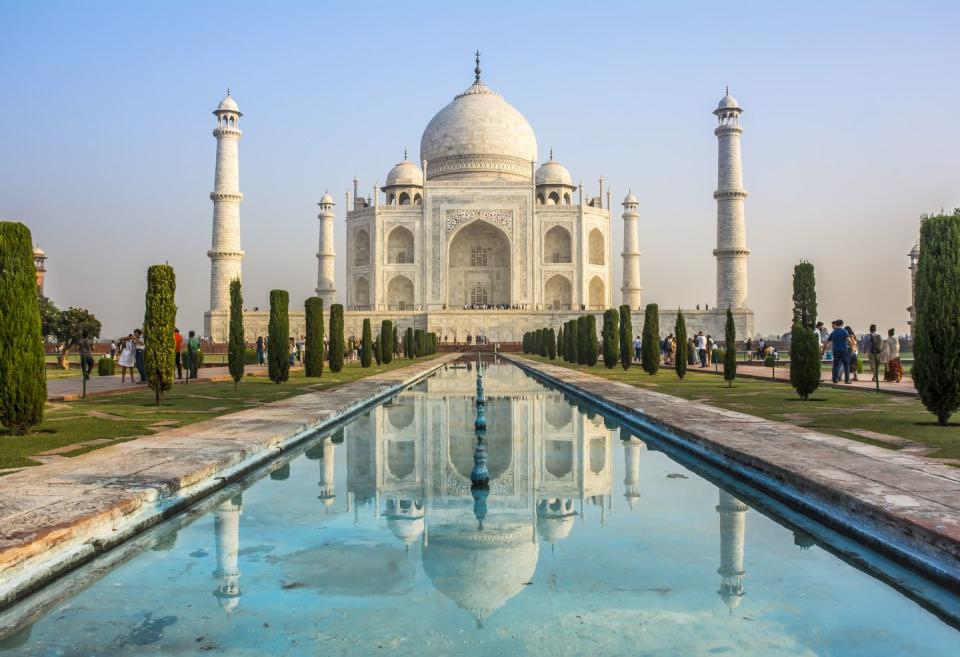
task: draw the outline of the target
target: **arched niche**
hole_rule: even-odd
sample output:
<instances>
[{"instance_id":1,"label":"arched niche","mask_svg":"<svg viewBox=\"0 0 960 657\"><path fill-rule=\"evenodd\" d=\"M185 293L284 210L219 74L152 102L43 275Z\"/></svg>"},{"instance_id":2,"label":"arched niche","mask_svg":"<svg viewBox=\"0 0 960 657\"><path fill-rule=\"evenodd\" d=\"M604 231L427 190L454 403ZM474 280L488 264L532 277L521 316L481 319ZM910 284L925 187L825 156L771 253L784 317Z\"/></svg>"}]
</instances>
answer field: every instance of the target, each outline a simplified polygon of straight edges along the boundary
<instances>
[{"instance_id":1,"label":"arched niche","mask_svg":"<svg viewBox=\"0 0 960 657\"><path fill-rule=\"evenodd\" d=\"M603 235L599 229L595 228L590 231L588 238L588 262L592 265L605 265L605 247Z\"/></svg>"},{"instance_id":2,"label":"arched niche","mask_svg":"<svg viewBox=\"0 0 960 657\"><path fill-rule=\"evenodd\" d=\"M364 229L360 229L354 234L353 245L353 261L354 265L361 266L369 265L370 261L370 240L368 232Z\"/></svg>"},{"instance_id":3,"label":"arched niche","mask_svg":"<svg viewBox=\"0 0 960 657\"><path fill-rule=\"evenodd\" d=\"M572 263L572 239L569 231L565 227L557 225L551 228L544 234L544 264L568 263Z\"/></svg>"},{"instance_id":4,"label":"arched niche","mask_svg":"<svg viewBox=\"0 0 960 657\"><path fill-rule=\"evenodd\" d=\"M359 277L354 282L353 291L354 303L353 305L360 307L365 307L370 305L370 296L369 281L364 277Z\"/></svg>"},{"instance_id":5,"label":"arched niche","mask_svg":"<svg viewBox=\"0 0 960 657\"><path fill-rule=\"evenodd\" d=\"M599 276L595 276L590 280L589 287L589 304L592 309L602 309L605 305L605 286L603 281Z\"/></svg>"},{"instance_id":6,"label":"arched niche","mask_svg":"<svg viewBox=\"0 0 960 657\"><path fill-rule=\"evenodd\" d=\"M405 276L397 275L390 280L387 290L387 302L389 307L404 310L412 309L414 305L414 286L411 280Z\"/></svg>"},{"instance_id":7,"label":"arched niche","mask_svg":"<svg viewBox=\"0 0 960 657\"><path fill-rule=\"evenodd\" d=\"M560 274L555 274L547 280L544 286L544 302L553 310L562 310L571 308L572 300L572 284L566 277Z\"/></svg>"},{"instance_id":8,"label":"arched niche","mask_svg":"<svg viewBox=\"0 0 960 657\"><path fill-rule=\"evenodd\" d=\"M455 307L477 303L477 299L487 299L482 303L492 305L511 304L511 242L502 230L483 220L477 220L468 224L457 231L450 242L448 252L448 305Z\"/></svg>"},{"instance_id":9,"label":"arched niche","mask_svg":"<svg viewBox=\"0 0 960 657\"><path fill-rule=\"evenodd\" d=\"M415 241L414 236L411 230L404 226L397 226L390 231L387 240L387 247L388 263L397 264L408 264L415 262Z\"/></svg>"}]
</instances>

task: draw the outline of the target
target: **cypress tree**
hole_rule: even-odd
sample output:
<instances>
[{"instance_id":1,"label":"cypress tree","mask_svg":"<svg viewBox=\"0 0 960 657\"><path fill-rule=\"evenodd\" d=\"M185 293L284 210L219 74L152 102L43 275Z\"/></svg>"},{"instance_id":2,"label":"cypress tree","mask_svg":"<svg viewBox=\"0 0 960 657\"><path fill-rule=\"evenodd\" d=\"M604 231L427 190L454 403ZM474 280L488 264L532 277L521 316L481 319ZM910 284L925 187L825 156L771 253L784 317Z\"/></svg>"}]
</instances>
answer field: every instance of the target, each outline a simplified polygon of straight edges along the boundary
<instances>
[{"instance_id":1,"label":"cypress tree","mask_svg":"<svg viewBox=\"0 0 960 657\"><path fill-rule=\"evenodd\" d=\"M556 341L555 350L558 355L562 358L564 358L564 338L563 333L565 324L563 324L557 329L556 336Z\"/></svg>"},{"instance_id":2,"label":"cypress tree","mask_svg":"<svg viewBox=\"0 0 960 657\"><path fill-rule=\"evenodd\" d=\"M573 319L568 321L569 327L566 332L568 335L568 361L572 364L579 364L579 328L580 326L579 319Z\"/></svg>"},{"instance_id":3,"label":"cypress tree","mask_svg":"<svg viewBox=\"0 0 960 657\"><path fill-rule=\"evenodd\" d=\"M163 392L171 388L174 376L175 359L174 344L174 333L176 313L175 296L175 276L173 268L168 265L153 265L148 268L144 323L144 358L149 388L154 389L156 406L161 404Z\"/></svg>"},{"instance_id":4,"label":"cypress tree","mask_svg":"<svg viewBox=\"0 0 960 657\"><path fill-rule=\"evenodd\" d=\"M543 357L549 357L549 346L550 338L548 330L545 327L539 330L540 336L539 341L540 350L539 355Z\"/></svg>"},{"instance_id":5,"label":"cypress tree","mask_svg":"<svg viewBox=\"0 0 960 657\"><path fill-rule=\"evenodd\" d=\"M399 334L399 328L396 324L393 327L393 345L392 343L394 357L399 357L401 345Z\"/></svg>"},{"instance_id":6,"label":"cypress tree","mask_svg":"<svg viewBox=\"0 0 960 657\"><path fill-rule=\"evenodd\" d=\"M330 368L331 372L336 373L340 372L343 368L344 364L344 320L342 304L332 304L330 310L328 347Z\"/></svg>"},{"instance_id":7,"label":"cypress tree","mask_svg":"<svg viewBox=\"0 0 960 657\"><path fill-rule=\"evenodd\" d=\"M548 357L553 361L556 357L556 336L555 332L553 328L549 328L547 332L548 334L547 342L548 352Z\"/></svg>"},{"instance_id":8,"label":"cypress tree","mask_svg":"<svg viewBox=\"0 0 960 657\"><path fill-rule=\"evenodd\" d=\"M592 367L596 365L598 358L598 345L596 325L596 316L592 314L587 315L588 337L588 351L587 364Z\"/></svg>"},{"instance_id":9,"label":"cypress tree","mask_svg":"<svg viewBox=\"0 0 960 657\"><path fill-rule=\"evenodd\" d=\"M644 324L642 334L642 340L641 363L643 370L649 374L654 375L658 372L660 363L659 324L659 310L658 305L653 303L646 306Z\"/></svg>"},{"instance_id":10,"label":"cypress tree","mask_svg":"<svg viewBox=\"0 0 960 657\"><path fill-rule=\"evenodd\" d=\"M381 346L381 359L384 364L388 364L392 362L394 350L393 342L394 336L394 330L392 320L383 320L381 326L380 338Z\"/></svg>"},{"instance_id":11,"label":"cypress tree","mask_svg":"<svg viewBox=\"0 0 960 657\"><path fill-rule=\"evenodd\" d=\"M379 333L374 340L372 348L374 360L377 366L380 366L382 362L382 343L381 336Z\"/></svg>"},{"instance_id":12,"label":"cypress tree","mask_svg":"<svg viewBox=\"0 0 960 657\"><path fill-rule=\"evenodd\" d=\"M810 396L819 386L821 375L819 338L811 330L796 322L792 326L790 353L790 382L802 400L808 400Z\"/></svg>"},{"instance_id":13,"label":"cypress tree","mask_svg":"<svg viewBox=\"0 0 960 657\"><path fill-rule=\"evenodd\" d=\"M405 332L404 347L405 358L411 359L415 357L414 348L414 332L412 327L408 327Z\"/></svg>"},{"instance_id":14,"label":"cypress tree","mask_svg":"<svg viewBox=\"0 0 960 657\"><path fill-rule=\"evenodd\" d=\"M921 225L920 250L915 290L916 320L914 328L914 360L912 375L922 402L929 411L937 416L938 425L945 426L953 413L960 409L960 207L951 214L924 217Z\"/></svg>"},{"instance_id":15,"label":"cypress tree","mask_svg":"<svg viewBox=\"0 0 960 657\"><path fill-rule=\"evenodd\" d=\"M811 263L803 261L794 267L793 282L793 318L792 323L797 323L811 331L814 329L817 319L817 305L814 268Z\"/></svg>"},{"instance_id":16,"label":"cypress tree","mask_svg":"<svg viewBox=\"0 0 960 657\"><path fill-rule=\"evenodd\" d=\"M616 309L608 309L604 311L602 331L602 348L604 364L608 369L613 368L619 360L620 342L619 317L619 311Z\"/></svg>"},{"instance_id":17,"label":"cypress tree","mask_svg":"<svg viewBox=\"0 0 960 657\"><path fill-rule=\"evenodd\" d=\"M315 296L307 299L305 303L305 318L306 324L304 369L306 377L318 377L322 375L324 358L323 331L323 299Z\"/></svg>"},{"instance_id":18,"label":"cypress tree","mask_svg":"<svg viewBox=\"0 0 960 657\"><path fill-rule=\"evenodd\" d=\"M623 370L628 370L634 357L633 350L633 343L632 339L633 333L630 305L621 305L619 308L620 332L620 360Z\"/></svg>"},{"instance_id":19,"label":"cypress tree","mask_svg":"<svg viewBox=\"0 0 960 657\"><path fill-rule=\"evenodd\" d=\"M268 374L271 381L278 384L285 381L289 378L289 321L288 317L289 309L289 293L285 290L276 289L270 291L270 315L268 327Z\"/></svg>"},{"instance_id":20,"label":"cypress tree","mask_svg":"<svg viewBox=\"0 0 960 657\"><path fill-rule=\"evenodd\" d=\"M368 369L372 363L373 355L372 332L370 318L364 318L362 327L361 350L361 366Z\"/></svg>"},{"instance_id":21,"label":"cypress tree","mask_svg":"<svg viewBox=\"0 0 960 657\"><path fill-rule=\"evenodd\" d=\"M230 315L228 345L228 365L229 372L235 384L235 390L244 373L244 366L246 347L244 336L242 288L240 278L234 278L230 284Z\"/></svg>"},{"instance_id":22,"label":"cypress tree","mask_svg":"<svg viewBox=\"0 0 960 657\"><path fill-rule=\"evenodd\" d=\"M15 435L23 435L33 426L41 422L46 398L45 362L31 233L22 222L0 222L0 342L3 352L0 362L0 422Z\"/></svg>"},{"instance_id":23,"label":"cypress tree","mask_svg":"<svg viewBox=\"0 0 960 657\"><path fill-rule=\"evenodd\" d=\"M577 335L578 339L577 352L577 363L581 365L586 365L588 361L588 345L589 339L588 332L587 317L584 315L577 318Z\"/></svg>"},{"instance_id":24,"label":"cypress tree","mask_svg":"<svg viewBox=\"0 0 960 657\"><path fill-rule=\"evenodd\" d=\"M736 351L736 327L731 309L728 307L726 315L725 335L724 370L724 378L728 383L728 387L732 387L733 380L735 379L737 366ZM817 342L817 358L818 380L819 378L819 339Z\"/></svg>"},{"instance_id":25,"label":"cypress tree","mask_svg":"<svg viewBox=\"0 0 960 657\"><path fill-rule=\"evenodd\" d=\"M681 311L678 309L675 327L675 333L677 344L676 358L674 360L674 368L678 378L682 379L686 373L689 354L689 346L687 340L687 333L685 319Z\"/></svg>"},{"instance_id":26,"label":"cypress tree","mask_svg":"<svg viewBox=\"0 0 960 657\"><path fill-rule=\"evenodd\" d=\"M414 332L413 349L414 356L418 358L424 356L424 344L423 329L417 329Z\"/></svg>"}]
</instances>

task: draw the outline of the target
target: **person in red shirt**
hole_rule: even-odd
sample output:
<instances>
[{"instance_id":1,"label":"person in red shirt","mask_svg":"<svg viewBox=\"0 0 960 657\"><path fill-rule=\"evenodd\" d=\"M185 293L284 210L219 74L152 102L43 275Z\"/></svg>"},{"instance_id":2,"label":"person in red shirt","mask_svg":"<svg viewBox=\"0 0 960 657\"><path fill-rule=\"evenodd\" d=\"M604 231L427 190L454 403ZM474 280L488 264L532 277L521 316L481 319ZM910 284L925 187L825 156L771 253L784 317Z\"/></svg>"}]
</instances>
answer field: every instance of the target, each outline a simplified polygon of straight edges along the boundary
<instances>
[{"instance_id":1,"label":"person in red shirt","mask_svg":"<svg viewBox=\"0 0 960 657\"><path fill-rule=\"evenodd\" d=\"M175 354L175 362L177 373L177 379L183 379L182 368L182 357L181 355L182 351L183 339L178 329L176 327L174 330Z\"/></svg>"}]
</instances>

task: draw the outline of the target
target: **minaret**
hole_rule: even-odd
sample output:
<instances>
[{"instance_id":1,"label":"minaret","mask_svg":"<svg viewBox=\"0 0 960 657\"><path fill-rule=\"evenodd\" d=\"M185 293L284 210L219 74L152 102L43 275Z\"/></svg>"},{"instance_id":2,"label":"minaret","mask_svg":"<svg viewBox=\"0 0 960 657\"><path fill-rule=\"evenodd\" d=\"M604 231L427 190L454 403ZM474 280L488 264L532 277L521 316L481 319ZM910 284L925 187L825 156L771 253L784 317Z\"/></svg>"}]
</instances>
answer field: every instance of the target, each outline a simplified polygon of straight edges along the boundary
<instances>
[{"instance_id":1,"label":"minaret","mask_svg":"<svg viewBox=\"0 0 960 657\"><path fill-rule=\"evenodd\" d=\"M627 305L633 310L641 309L642 299L642 288L640 284L640 258L638 224L638 199L630 192L623 201L624 211L623 215L624 229L624 249L622 253L623 267L623 281L622 288L623 304Z\"/></svg>"},{"instance_id":2,"label":"minaret","mask_svg":"<svg viewBox=\"0 0 960 657\"><path fill-rule=\"evenodd\" d=\"M217 124L213 134L217 140L217 154L214 191L209 195L214 205L212 239L212 246L208 253L211 263L210 311L229 311L229 283L235 278L241 278L241 263L244 253L241 248L239 214L239 207L243 197L239 188L238 143L242 134L238 126L239 119L242 115L228 88L227 94L214 112L217 118Z\"/></svg>"},{"instance_id":3,"label":"minaret","mask_svg":"<svg viewBox=\"0 0 960 657\"><path fill-rule=\"evenodd\" d=\"M242 510L242 495L238 494L216 507L214 519L217 568L213 575L219 580L217 589L214 593L223 609L229 613L238 605L240 594L239 578L241 574L238 567L239 533L240 517Z\"/></svg>"},{"instance_id":4,"label":"minaret","mask_svg":"<svg viewBox=\"0 0 960 657\"><path fill-rule=\"evenodd\" d=\"M918 270L920 253L919 243L916 243L908 255L910 264L909 267L911 278L911 304L907 309L910 316L909 324L911 337L913 336L916 320L916 278ZM41 295L42 293L42 278L39 278L41 287Z\"/></svg>"},{"instance_id":5,"label":"minaret","mask_svg":"<svg viewBox=\"0 0 960 657\"><path fill-rule=\"evenodd\" d=\"M328 312L335 299L335 264L334 241L334 202L332 197L329 193L325 193L320 202L320 213L318 217L320 222L319 237L319 246L317 255L318 261L318 281L316 291L317 295L323 299L324 307Z\"/></svg>"},{"instance_id":6,"label":"minaret","mask_svg":"<svg viewBox=\"0 0 960 657\"><path fill-rule=\"evenodd\" d=\"M626 434L626 439L621 441L624 448L625 473L624 484L624 495L630 508L633 509L636 501L641 497L640 486L640 469L641 451L645 444L634 436Z\"/></svg>"},{"instance_id":7,"label":"minaret","mask_svg":"<svg viewBox=\"0 0 960 657\"><path fill-rule=\"evenodd\" d=\"M320 464L320 493L319 498L325 507L331 506L335 500L335 446L331 437L327 437L322 440L322 458Z\"/></svg>"},{"instance_id":8,"label":"minaret","mask_svg":"<svg viewBox=\"0 0 960 657\"><path fill-rule=\"evenodd\" d=\"M44 286L46 269L45 262L48 259L44 252L39 246L33 249L33 255L36 273L36 280L37 286L40 296L44 296Z\"/></svg>"},{"instance_id":9,"label":"minaret","mask_svg":"<svg viewBox=\"0 0 960 657\"><path fill-rule=\"evenodd\" d=\"M740 125L740 115L743 111L728 90L713 113L718 117L719 125L715 131L718 141L718 187L714 194L717 204L717 247L713 252L717 260L717 292L716 309L723 312L728 308L746 308L748 291L747 258L750 252L746 245L744 203L747 193L743 188L740 138L742 133Z\"/></svg>"},{"instance_id":10,"label":"minaret","mask_svg":"<svg viewBox=\"0 0 960 657\"><path fill-rule=\"evenodd\" d=\"M739 605L740 599L744 594L743 585L743 577L745 573L743 566L745 529L745 513L750 509L738 499L721 489L719 493L719 503L716 508L720 518L721 562L718 572L721 576L721 584L718 593L724 600L731 611Z\"/></svg>"}]
</instances>

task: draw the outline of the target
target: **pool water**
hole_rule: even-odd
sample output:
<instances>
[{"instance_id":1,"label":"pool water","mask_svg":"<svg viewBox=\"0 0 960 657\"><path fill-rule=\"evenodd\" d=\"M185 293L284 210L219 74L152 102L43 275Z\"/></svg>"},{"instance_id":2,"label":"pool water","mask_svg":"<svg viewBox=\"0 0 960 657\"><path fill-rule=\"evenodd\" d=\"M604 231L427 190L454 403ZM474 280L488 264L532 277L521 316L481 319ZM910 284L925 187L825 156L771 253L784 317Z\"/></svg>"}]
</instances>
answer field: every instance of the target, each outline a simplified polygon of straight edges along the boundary
<instances>
[{"instance_id":1,"label":"pool water","mask_svg":"<svg viewBox=\"0 0 960 657\"><path fill-rule=\"evenodd\" d=\"M797 655L931 656L960 654L960 633L922 605L821 546L811 535L745 503L746 496L720 488L650 439L622 427L505 363L485 369L488 468L491 478L488 495L472 494L469 476L473 467L476 369L448 368L308 444L305 450L231 487L116 552L77 571L3 615L0 656L295 655ZM956 602L948 592L938 591L941 600Z\"/></svg>"}]
</instances>

